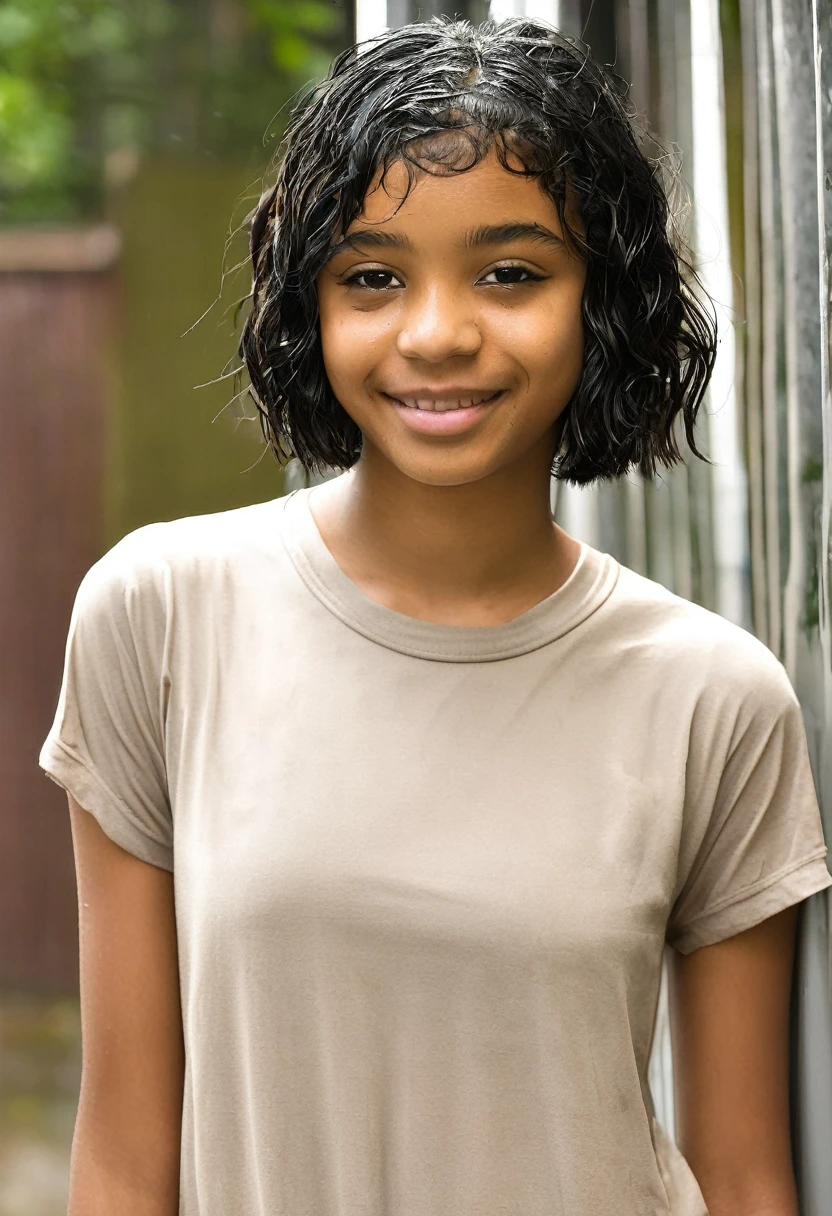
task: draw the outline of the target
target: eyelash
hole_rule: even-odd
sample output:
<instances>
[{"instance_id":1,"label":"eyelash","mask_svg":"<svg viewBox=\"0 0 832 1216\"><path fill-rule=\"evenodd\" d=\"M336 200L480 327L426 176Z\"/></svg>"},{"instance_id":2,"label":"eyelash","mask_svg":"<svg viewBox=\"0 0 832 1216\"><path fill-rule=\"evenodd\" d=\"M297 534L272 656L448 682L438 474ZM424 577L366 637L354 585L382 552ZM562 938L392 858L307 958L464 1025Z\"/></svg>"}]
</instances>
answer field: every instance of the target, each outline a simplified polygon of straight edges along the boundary
<instances>
[{"instance_id":1,"label":"eyelash","mask_svg":"<svg viewBox=\"0 0 832 1216\"><path fill-rule=\"evenodd\" d=\"M486 285L509 288L523 285L527 282L534 282L541 281L545 276L530 270L526 267L516 264L510 264L492 268L488 273L488 275L502 271L521 271L527 278L516 283L491 283ZM355 287L360 290L371 291L378 293L391 290L391 286L374 288L362 284L358 281L368 275L386 275L393 278L392 272L379 269L367 269L347 277L343 282L345 286Z\"/></svg>"}]
</instances>

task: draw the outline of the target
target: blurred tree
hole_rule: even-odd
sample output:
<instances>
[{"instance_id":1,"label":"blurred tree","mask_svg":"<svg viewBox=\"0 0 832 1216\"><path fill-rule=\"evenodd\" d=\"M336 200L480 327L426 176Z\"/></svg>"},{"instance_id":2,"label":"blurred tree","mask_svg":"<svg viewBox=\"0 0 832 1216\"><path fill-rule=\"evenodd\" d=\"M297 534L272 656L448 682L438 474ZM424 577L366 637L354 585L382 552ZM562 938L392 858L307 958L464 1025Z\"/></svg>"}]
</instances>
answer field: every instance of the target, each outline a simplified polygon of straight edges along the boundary
<instances>
[{"instance_id":1,"label":"blurred tree","mask_svg":"<svg viewBox=\"0 0 832 1216\"><path fill-rule=\"evenodd\" d=\"M179 145L191 156L233 159L262 138L270 122L303 83L324 73L332 55L348 40L349 0L140 0L5 0L0 9L0 224L71 222L97 218L105 211L107 184L130 175L141 152Z\"/></svg>"}]
</instances>

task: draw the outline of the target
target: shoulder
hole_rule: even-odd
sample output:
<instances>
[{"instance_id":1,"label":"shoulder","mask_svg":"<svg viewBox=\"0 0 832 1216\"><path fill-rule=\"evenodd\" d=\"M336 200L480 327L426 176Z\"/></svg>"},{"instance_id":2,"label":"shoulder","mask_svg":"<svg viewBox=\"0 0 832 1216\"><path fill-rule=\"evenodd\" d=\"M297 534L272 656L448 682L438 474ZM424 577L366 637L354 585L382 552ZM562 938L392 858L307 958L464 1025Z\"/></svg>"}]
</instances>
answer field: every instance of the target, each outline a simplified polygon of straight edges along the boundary
<instances>
[{"instance_id":1,"label":"shoulder","mask_svg":"<svg viewBox=\"0 0 832 1216\"><path fill-rule=\"evenodd\" d=\"M146 524L126 534L100 559L92 569L126 575L132 572L148 573L157 568L177 568L200 562L222 561L261 547L274 536L278 512L284 501L283 497L224 511L189 516Z\"/></svg>"},{"instance_id":2,"label":"shoulder","mask_svg":"<svg viewBox=\"0 0 832 1216\"><path fill-rule=\"evenodd\" d=\"M724 710L729 704L738 711L753 708L780 710L798 702L783 664L763 641L748 630L713 611L667 589L663 585L621 565L614 597L617 634L624 646L631 646L640 662L652 664L656 675L680 687L694 689L701 712Z\"/></svg>"},{"instance_id":3,"label":"shoulder","mask_svg":"<svg viewBox=\"0 0 832 1216\"><path fill-rule=\"evenodd\" d=\"M225 575L234 567L275 553L278 543L278 514L283 498L219 512L189 516L146 524L126 534L89 568L80 585L76 602L76 614L113 614L135 618L157 615L169 608L174 596L191 586L203 585L213 577Z\"/></svg>"},{"instance_id":4,"label":"shoulder","mask_svg":"<svg viewBox=\"0 0 832 1216\"><path fill-rule=\"evenodd\" d=\"M284 498L277 499L224 511L190 516L146 524L128 533L109 549L88 571L85 580L93 584L138 584L197 568L219 567L273 548L277 537L277 517Z\"/></svg>"}]
</instances>

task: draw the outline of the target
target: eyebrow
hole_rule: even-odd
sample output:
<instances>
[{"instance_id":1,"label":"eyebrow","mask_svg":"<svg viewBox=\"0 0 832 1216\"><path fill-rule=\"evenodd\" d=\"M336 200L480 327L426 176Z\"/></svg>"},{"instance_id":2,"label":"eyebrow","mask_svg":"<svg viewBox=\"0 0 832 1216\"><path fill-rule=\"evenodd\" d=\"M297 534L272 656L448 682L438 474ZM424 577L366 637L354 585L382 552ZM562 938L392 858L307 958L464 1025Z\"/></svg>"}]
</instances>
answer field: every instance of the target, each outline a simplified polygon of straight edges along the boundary
<instances>
[{"instance_id":1,"label":"eyebrow","mask_svg":"<svg viewBox=\"0 0 832 1216\"><path fill-rule=\"evenodd\" d=\"M358 253L364 248L394 248L409 251L413 250L412 244L408 238L402 234L362 229L349 234L328 250L328 258L332 258L344 251L355 249Z\"/></svg>"},{"instance_id":2,"label":"eyebrow","mask_svg":"<svg viewBox=\"0 0 832 1216\"><path fill-rule=\"evenodd\" d=\"M498 244L510 244L525 240L535 241L556 251L561 251L566 247L563 239L545 226L535 222L515 222L498 225L483 225L467 231L461 243L466 249ZM368 248L392 248L414 253L413 245L406 235L369 229L361 229L346 236L329 250L328 260L347 250L361 251Z\"/></svg>"},{"instance_id":3,"label":"eyebrow","mask_svg":"<svg viewBox=\"0 0 832 1216\"><path fill-rule=\"evenodd\" d=\"M465 238L465 247L470 248L493 244L508 244L524 240L531 240L559 251L565 248L565 241L553 231L538 222L516 222L499 225L485 225L468 232Z\"/></svg>"}]
</instances>

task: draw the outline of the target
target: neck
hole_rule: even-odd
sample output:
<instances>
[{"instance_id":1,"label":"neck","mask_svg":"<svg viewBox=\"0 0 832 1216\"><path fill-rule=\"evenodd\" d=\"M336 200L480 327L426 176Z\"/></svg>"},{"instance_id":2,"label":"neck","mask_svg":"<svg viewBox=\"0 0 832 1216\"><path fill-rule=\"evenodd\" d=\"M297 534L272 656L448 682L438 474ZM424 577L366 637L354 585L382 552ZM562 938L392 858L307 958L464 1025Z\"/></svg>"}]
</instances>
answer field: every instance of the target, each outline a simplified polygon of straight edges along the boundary
<instances>
[{"instance_id":1,"label":"neck","mask_svg":"<svg viewBox=\"0 0 832 1216\"><path fill-rule=\"evenodd\" d=\"M309 502L321 535L342 570L372 598L408 615L454 623L494 623L520 614L556 590L565 581L577 560L579 545L551 520L549 452L533 454L521 466L509 465L481 479L454 485L427 484L409 477L374 450L366 447L353 469L314 489Z\"/></svg>"}]
</instances>

